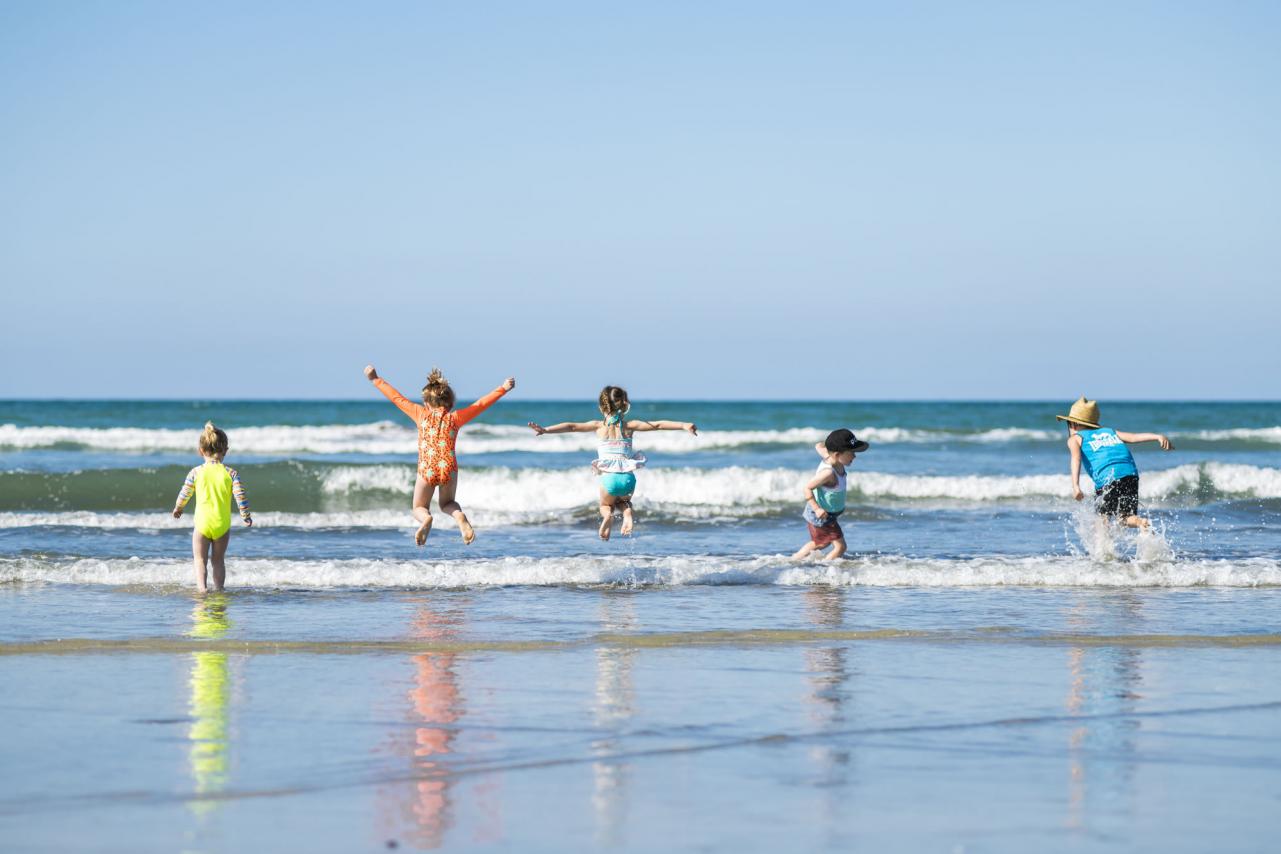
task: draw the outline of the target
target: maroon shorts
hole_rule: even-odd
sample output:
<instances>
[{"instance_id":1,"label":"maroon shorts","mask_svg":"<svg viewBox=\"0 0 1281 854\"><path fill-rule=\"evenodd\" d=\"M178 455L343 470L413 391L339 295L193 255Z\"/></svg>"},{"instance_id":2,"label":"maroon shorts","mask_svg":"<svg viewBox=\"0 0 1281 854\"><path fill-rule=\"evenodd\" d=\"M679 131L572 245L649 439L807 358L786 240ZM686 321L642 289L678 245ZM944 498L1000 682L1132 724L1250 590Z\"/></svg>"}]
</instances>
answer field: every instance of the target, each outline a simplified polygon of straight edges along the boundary
<instances>
[{"instance_id":1,"label":"maroon shorts","mask_svg":"<svg viewBox=\"0 0 1281 854\"><path fill-rule=\"evenodd\" d=\"M843 532L838 522L834 519L826 525L820 527L807 523L809 534L812 542L819 547L823 547L843 538Z\"/></svg>"}]
</instances>

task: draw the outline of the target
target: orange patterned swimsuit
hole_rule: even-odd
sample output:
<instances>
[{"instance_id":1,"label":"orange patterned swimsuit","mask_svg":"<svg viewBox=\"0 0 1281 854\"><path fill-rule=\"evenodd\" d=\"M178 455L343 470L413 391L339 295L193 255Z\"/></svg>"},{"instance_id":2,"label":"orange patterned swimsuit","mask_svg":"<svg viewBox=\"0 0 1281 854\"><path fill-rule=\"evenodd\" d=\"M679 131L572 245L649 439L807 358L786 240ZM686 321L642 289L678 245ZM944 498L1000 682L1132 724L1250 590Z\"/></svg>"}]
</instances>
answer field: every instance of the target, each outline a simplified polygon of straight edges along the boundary
<instances>
[{"instance_id":1,"label":"orange patterned swimsuit","mask_svg":"<svg viewBox=\"0 0 1281 854\"><path fill-rule=\"evenodd\" d=\"M418 475L430 485L438 486L449 482L457 470L455 443L460 428L496 402L507 392L500 386L470 405L460 410L435 410L409 400L379 376L373 383L388 399L415 422L418 428L418 446L419 452Z\"/></svg>"}]
</instances>

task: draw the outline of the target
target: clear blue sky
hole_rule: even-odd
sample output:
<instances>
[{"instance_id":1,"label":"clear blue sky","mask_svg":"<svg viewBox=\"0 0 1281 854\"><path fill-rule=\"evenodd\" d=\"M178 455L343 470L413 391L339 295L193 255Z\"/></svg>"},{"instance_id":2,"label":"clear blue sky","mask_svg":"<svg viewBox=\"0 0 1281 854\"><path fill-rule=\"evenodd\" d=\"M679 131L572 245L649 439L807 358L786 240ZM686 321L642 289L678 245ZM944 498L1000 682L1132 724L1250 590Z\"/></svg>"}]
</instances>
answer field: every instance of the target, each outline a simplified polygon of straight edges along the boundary
<instances>
[{"instance_id":1,"label":"clear blue sky","mask_svg":"<svg viewBox=\"0 0 1281 854\"><path fill-rule=\"evenodd\" d=\"M434 363L463 388L484 387L514 373L524 396L592 398L603 382L624 383L637 398L1076 398L1281 398L1281 3L325 3L18 2L0 1L0 397L361 397L369 393L359 369L372 360L389 379L414 389Z\"/></svg>"}]
</instances>

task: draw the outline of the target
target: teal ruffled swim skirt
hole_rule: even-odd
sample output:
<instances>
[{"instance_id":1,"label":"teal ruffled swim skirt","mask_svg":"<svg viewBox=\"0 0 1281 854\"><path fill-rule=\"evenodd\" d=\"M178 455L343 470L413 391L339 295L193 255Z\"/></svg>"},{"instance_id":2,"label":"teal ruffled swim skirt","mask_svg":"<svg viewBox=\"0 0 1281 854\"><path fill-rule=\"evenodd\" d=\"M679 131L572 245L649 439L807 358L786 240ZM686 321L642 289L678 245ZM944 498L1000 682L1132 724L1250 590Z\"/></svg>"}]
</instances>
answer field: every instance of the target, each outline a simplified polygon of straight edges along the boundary
<instances>
[{"instance_id":1,"label":"teal ruffled swim skirt","mask_svg":"<svg viewBox=\"0 0 1281 854\"><path fill-rule=\"evenodd\" d=\"M633 472L607 472L600 475L600 485L606 494L616 497L624 497L629 496L634 492L636 485L636 478Z\"/></svg>"}]
</instances>

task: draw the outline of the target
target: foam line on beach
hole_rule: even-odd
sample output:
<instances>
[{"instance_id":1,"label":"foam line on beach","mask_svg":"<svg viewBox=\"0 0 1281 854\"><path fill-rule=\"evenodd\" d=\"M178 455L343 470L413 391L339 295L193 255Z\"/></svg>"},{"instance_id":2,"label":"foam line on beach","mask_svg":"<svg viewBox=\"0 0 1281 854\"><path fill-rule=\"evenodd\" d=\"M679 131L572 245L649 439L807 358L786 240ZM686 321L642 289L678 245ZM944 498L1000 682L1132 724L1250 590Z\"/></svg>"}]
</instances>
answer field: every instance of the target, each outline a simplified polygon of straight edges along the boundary
<instances>
[{"instance_id":1,"label":"foam line on beach","mask_svg":"<svg viewBox=\"0 0 1281 854\"><path fill-rule=\"evenodd\" d=\"M228 559L228 586L259 590L376 589L462 589L507 586L588 586L645 587L744 585L961 588L994 586L1115 588L1170 587L1281 587L1281 561L1272 558L1133 561L1093 560L1085 556L987 557L924 559L885 555L855 557L834 563L794 563L781 555L753 557L681 556L611 556L593 555L437 560L425 555L422 560L367 559L303 560L256 558ZM190 586L190 563L186 560L80 558L55 560L34 557L0 558L0 584L67 584L145 587L180 590Z\"/></svg>"},{"instance_id":2,"label":"foam line on beach","mask_svg":"<svg viewBox=\"0 0 1281 854\"><path fill-rule=\"evenodd\" d=\"M814 629L759 629L628 634L610 633L572 640L543 640L529 641L486 639L454 641L404 640L300 640L161 638L107 639L97 638L70 638L0 643L0 656L114 654L185 654L203 652L249 655L313 654L320 655L398 654L403 655L557 651L587 648L663 649L708 646L763 646L884 641L910 641L934 644L1026 645L1081 647L1182 648L1209 647L1248 648L1281 646L1281 634L1120 634L1098 635L1073 633L1017 634L982 628L965 632L895 629L862 630Z\"/></svg>"}]
</instances>

